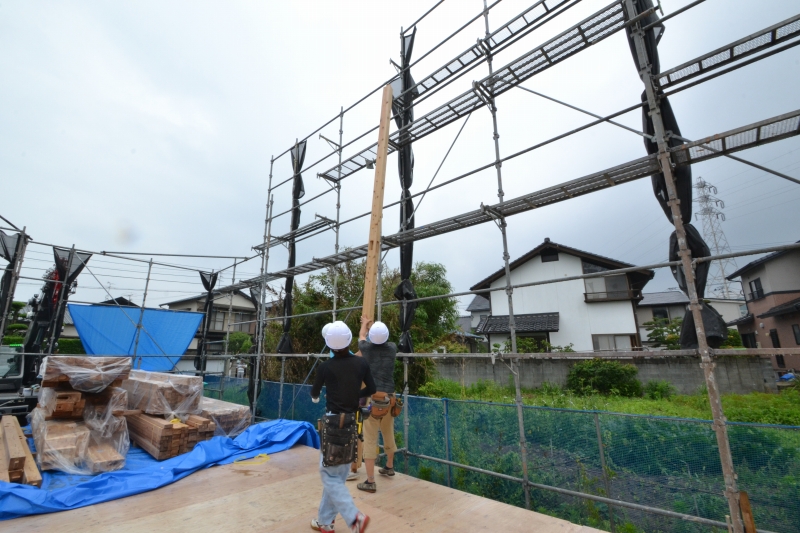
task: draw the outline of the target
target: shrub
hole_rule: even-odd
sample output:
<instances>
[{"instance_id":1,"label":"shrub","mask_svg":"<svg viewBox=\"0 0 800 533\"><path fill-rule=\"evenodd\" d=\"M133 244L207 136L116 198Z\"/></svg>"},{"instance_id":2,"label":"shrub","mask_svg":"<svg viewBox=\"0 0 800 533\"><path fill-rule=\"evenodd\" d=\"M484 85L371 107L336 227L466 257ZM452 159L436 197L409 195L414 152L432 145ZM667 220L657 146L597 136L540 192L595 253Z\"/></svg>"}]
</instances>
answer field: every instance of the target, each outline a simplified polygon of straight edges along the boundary
<instances>
[{"instance_id":1,"label":"shrub","mask_svg":"<svg viewBox=\"0 0 800 533\"><path fill-rule=\"evenodd\" d=\"M242 332L234 332L229 335L228 352L232 354L243 354L249 353L249 351L252 347L252 340L249 334Z\"/></svg>"},{"instance_id":2,"label":"shrub","mask_svg":"<svg viewBox=\"0 0 800 533\"><path fill-rule=\"evenodd\" d=\"M633 397L642 396L642 386L636 378L638 370L634 365L621 363L617 361L597 358L577 363L570 368L567 378L567 388L577 394L590 394L594 393L620 395L618 396Z\"/></svg>"},{"instance_id":3,"label":"shrub","mask_svg":"<svg viewBox=\"0 0 800 533\"><path fill-rule=\"evenodd\" d=\"M665 380L653 380L646 383L643 389L644 396L652 400L657 400L668 399L675 395L677 391L672 384Z\"/></svg>"},{"instance_id":4,"label":"shrub","mask_svg":"<svg viewBox=\"0 0 800 533\"><path fill-rule=\"evenodd\" d=\"M2 342L3 345L7 345L22 344L24 340L24 337L20 336L7 335L3 337Z\"/></svg>"},{"instance_id":5,"label":"shrub","mask_svg":"<svg viewBox=\"0 0 800 533\"><path fill-rule=\"evenodd\" d=\"M79 355L86 354L85 350L80 339L59 339L57 343L57 349L59 355Z\"/></svg>"},{"instance_id":6,"label":"shrub","mask_svg":"<svg viewBox=\"0 0 800 533\"><path fill-rule=\"evenodd\" d=\"M462 398L462 389L460 384L454 381L443 379L438 379L424 384L419 387L419 395L438 398L452 398L450 399Z\"/></svg>"},{"instance_id":7,"label":"shrub","mask_svg":"<svg viewBox=\"0 0 800 533\"><path fill-rule=\"evenodd\" d=\"M9 331L14 331L27 330L28 328L28 324L16 323L15 324L11 324L7 325L6 330Z\"/></svg>"}]
</instances>

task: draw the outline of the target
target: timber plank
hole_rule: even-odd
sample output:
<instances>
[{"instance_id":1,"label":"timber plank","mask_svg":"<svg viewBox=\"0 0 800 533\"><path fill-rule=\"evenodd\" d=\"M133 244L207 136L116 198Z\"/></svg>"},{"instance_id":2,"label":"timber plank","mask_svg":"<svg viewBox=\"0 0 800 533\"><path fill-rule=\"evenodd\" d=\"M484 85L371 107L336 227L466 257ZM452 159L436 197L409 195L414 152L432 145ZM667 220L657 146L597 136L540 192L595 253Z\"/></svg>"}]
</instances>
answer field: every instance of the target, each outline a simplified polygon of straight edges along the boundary
<instances>
[{"instance_id":1,"label":"timber plank","mask_svg":"<svg viewBox=\"0 0 800 533\"><path fill-rule=\"evenodd\" d=\"M2 416L3 440L4 448L5 452L6 470L11 471L21 471L24 467L26 457L25 448L18 437L17 429L20 427L16 417L9 415Z\"/></svg>"}]
</instances>

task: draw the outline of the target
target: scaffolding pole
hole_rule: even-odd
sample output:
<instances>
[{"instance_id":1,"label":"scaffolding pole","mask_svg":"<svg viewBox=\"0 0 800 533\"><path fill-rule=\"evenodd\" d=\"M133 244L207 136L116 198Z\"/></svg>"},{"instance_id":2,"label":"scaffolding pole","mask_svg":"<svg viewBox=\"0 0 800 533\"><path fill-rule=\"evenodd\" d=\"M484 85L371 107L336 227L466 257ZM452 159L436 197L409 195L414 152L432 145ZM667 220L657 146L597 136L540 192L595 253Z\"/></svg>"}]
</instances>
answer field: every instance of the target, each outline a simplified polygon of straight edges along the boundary
<instances>
[{"instance_id":1,"label":"scaffolding pole","mask_svg":"<svg viewBox=\"0 0 800 533\"><path fill-rule=\"evenodd\" d=\"M518 422L520 454L523 478L526 484L523 485L526 509L531 510L530 489L528 485L528 474L527 451L524 423L524 414L522 406L521 385L519 360L512 359L510 370L514 376L515 390L515 399ZM495 212L495 221L502 235L503 255L506 283L506 289L509 317L509 328L512 354L517 354L517 342L513 303L513 292L510 267L510 257L507 236L507 224L503 212ZM504 201L504 196L502 176L502 167L499 143L499 137L496 102L494 94L494 85L491 84L488 93L484 93L487 97L487 106L492 116L493 134L498 191L497 195L501 207ZM485 38L485 47L489 50L488 42L491 36L489 28L489 12L487 0L483 0L484 6ZM493 64L493 57L491 51L487 51L487 62L490 78L494 75Z\"/></svg>"},{"instance_id":2,"label":"scaffolding pole","mask_svg":"<svg viewBox=\"0 0 800 533\"><path fill-rule=\"evenodd\" d=\"M335 253L339 254L340 222L341 196L341 167L343 148L342 150L343 136L343 121L344 111L343 106L340 109L338 156L338 171L337 180L335 185L336 191ZM336 265L333 265L333 294L332 321L337 321L338 286L338 273Z\"/></svg>"},{"instance_id":3,"label":"scaffolding pole","mask_svg":"<svg viewBox=\"0 0 800 533\"><path fill-rule=\"evenodd\" d=\"M132 366L135 365L137 356L139 343L143 320L143 316L144 312L149 285L153 261L151 257L148 267L148 270L146 278L145 290L143 295L142 306L140 310L139 318L136 325L136 334L134 346L134 351L132 359ZM142 361L140 357L137 369L141 367Z\"/></svg>"},{"instance_id":4,"label":"scaffolding pole","mask_svg":"<svg viewBox=\"0 0 800 533\"><path fill-rule=\"evenodd\" d=\"M254 374L253 379L254 386L251 410L251 424L255 423L257 405L260 386L260 367L261 355L264 349L265 328L266 286L266 273L268 266L271 236L272 213L274 202L274 196L272 192L273 167L275 158L271 157L268 183L268 201L265 222L264 240L262 241L267 244L262 251L261 276L261 282L259 290L259 300L257 338L258 345L255 350L256 361L251 370Z\"/></svg>"},{"instance_id":5,"label":"scaffolding pole","mask_svg":"<svg viewBox=\"0 0 800 533\"><path fill-rule=\"evenodd\" d=\"M679 253L684 273L690 302L689 306L693 317L701 360L714 422L712 426L716 434L725 487L724 494L728 502L734 533L745 533L741 516L736 478L723 410L714 372L714 365L708 345L701 313L702 305L698 298L691 254L687 244L686 234L680 210L673 172L673 164L668 144L668 139L661 114L660 98L654 85L652 69L646 48L645 35L640 21L635 21L631 30L639 65L642 65L639 75L644 84L650 115L653 123L658 150L658 160L665 179L673 221L679 247ZM624 0L628 19L633 20L638 14L632 0Z\"/></svg>"},{"instance_id":6,"label":"scaffolding pole","mask_svg":"<svg viewBox=\"0 0 800 533\"><path fill-rule=\"evenodd\" d=\"M47 351L48 355L52 355L53 346L55 342L56 331L59 321L59 316L64 299L65 292L69 290L70 286L66 282L70 275L73 259L76 252L75 245L73 244L70 250L68 262L64 277L61 281L61 290L59 294L58 304L56 306L54 315L51 322L51 333Z\"/></svg>"}]
</instances>

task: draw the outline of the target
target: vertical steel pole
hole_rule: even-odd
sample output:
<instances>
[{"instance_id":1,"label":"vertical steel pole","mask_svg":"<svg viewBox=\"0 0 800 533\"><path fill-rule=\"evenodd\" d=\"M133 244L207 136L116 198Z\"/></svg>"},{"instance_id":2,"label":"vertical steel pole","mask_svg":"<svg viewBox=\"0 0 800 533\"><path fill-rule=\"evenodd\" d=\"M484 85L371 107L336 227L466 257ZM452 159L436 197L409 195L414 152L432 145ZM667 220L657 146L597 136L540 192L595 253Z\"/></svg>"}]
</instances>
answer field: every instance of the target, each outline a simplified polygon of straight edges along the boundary
<instances>
[{"instance_id":1,"label":"vertical steel pole","mask_svg":"<svg viewBox=\"0 0 800 533\"><path fill-rule=\"evenodd\" d=\"M278 412L277 414L280 419L282 415L283 395L283 391L285 380L285 367L286 357L281 357L281 366L279 386L279 392Z\"/></svg>"},{"instance_id":2,"label":"vertical steel pole","mask_svg":"<svg viewBox=\"0 0 800 533\"><path fill-rule=\"evenodd\" d=\"M53 318L51 335L48 344L48 355L52 354L53 345L55 341L56 328L58 323L65 292L70 289L65 281L68 279L75 252L75 246L73 243L69 255L68 263L64 279L60 280L61 286L61 290L59 294L58 304L55 310L55 315Z\"/></svg>"},{"instance_id":3,"label":"vertical steel pole","mask_svg":"<svg viewBox=\"0 0 800 533\"><path fill-rule=\"evenodd\" d=\"M711 358L711 351L708 345L701 313L702 305L698 299L690 250L687 245L685 229L680 210L672 168L672 163L660 109L659 99L654 86L644 38L645 34L638 20L631 29L639 65L643 66L639 74L645 86L646 96L659 150L658 159L666 184L673 221L679 247L679 252L685 277L690 304L698 341L698 345L713 418L713 428L716 434L725 486L724 493L727 499L735 533L744 533L744 527L741 516L736 478L724 414L714 372L714 364ZM629 21L638 15L632 0L624 0Z\"/></svg>"},{"instance_id":4,"label":"vertical steel pole","mask_svg":"<svg viewBox=\"0 0 800 533\"><path fill-rule=\"evenodd\" d=\"M442 399L443 404L444 426L444 434L445 456L446 460L451 461L450 439L449 422L449 412L448 405L449 401L446 397ZM446 465L445 475L447 487L451 487L451 479L452 473L450 465Z\"/></svg>"},{"instance_id":5,"label":"vertical steel pole","mask_svg":"<svg viewBox=\"0 0 800 533\"><path fill-rule=\"evenodd\" d=\"M269 248L271 240L271 233L272 213L274 201L274 197L271 192L271 186L273 174L274 158L271 158L269 175L268 190L268 200L266 217L265 222L264 242L266 245L262 253L262 260L260 272L261 277L261 281L259 293L259 316L257 324L257 340L255 368L253 369L254 375L254 387L252 404L251 409L251 423L255 423L256 411L261 382L260 367L261 356L263 352L265 320L266 272L268 267L269 253Z\"/></svg>"},{"instance_id":6,"label":"vertical steel pole","mask_svg":"<svg viewBox=\"0 0 800 533\"><path fill-rule=\"evenodd\" d=\"M340 229L339 225L340 221L341 195L341 186L340 182L341 178L342 149L343 137L343 107L340 107L340 118L339 137L338 154L339 164L337 172L336 193L336 215L335 238L335 253L338 254L339 250L339 245ZM333 303L332 318L335 322L337 318L338 284L338 275L337 266L333 264Z\"/></svg>"},{"instance_id":7,"label":"vertical steel pole","mask_svg":"<svg viewBox=\"0 0 800 533\"><path fill-rule=\"evenodd\" d=\"M409 357L403 357L404 377L403 402L404 400L403 411L404 416L403 425L404 436L403 440L405 449L406 452L410 452L409 433L409 404L408 395L409 389L408 387L409 371L408 367L409 363ZM404 465L404 473L408 475L408 453L403 454L405 458Z\"/></svg>"},{"instance_id":8,"label":"vertical steel pole","mask_svg":"<svg viewBox=\"0 0 800 533\"><path fill-rule=\"evenodd\" d=\"M146 283L142 302L142 306L140 310L139 318L137 322L134 349L132 360L132 366L136 363L138 348L142 326L143 318L150 278L153 262L151 257L148 267L148 271L146 279ZM137 368L141 368L142 361L140 356Z\"/></svg>"},{"instance_id":9,"label":"vertical steel pole","mask_svg":"<svg viewBox=\"0 0 800 533\"><path fill-rule=\"evenodd\" d=\"M605 459L605 455L598 413L594 413L594 419L601 467L603 472L603 477L607 498L612 498L610 484L610 480L608 474L608 470ZM610 528L612 533L616 533L615 519L614 518L613 507L609 505L608 510L609 514Z\"/></svg>"},{"instance_id":10,"label":"vertical steel pole","mask_svg":"<svg viewBox=\"0 0 800 533\"><path fill-rule=\"evenodd\" d=\"M524 492L526 509L531 509L530 493L527 458L527 450L524 423L524 414L521 393L521 384L520 375L521 367L519 359L511 359L511 370L514 376L515 388L515 399L518 421L520 454L524 484ZM505 218L501 211L498 224L502 237L504 266L505 272L509 319L509 331L511 343L511 353L517 354L517 342L513 302L513 292L510 267L510 255L508 250L507 225ZM492 85L489 92L490 101L488 106L492 117L493 127L493 135L496 161L495 165L497 177L499 205L504 203L504 195L502 179L502 165L500 153L496 101L494 97L494 86ZM489 28L489 12L487 0L483 0L484 6L485 38L486 48L488 49L490 33ZM487 62L490 76L493 76L493 61L491 52L487 52Z\"/></svg>"},{"instance_id":11,"label":"vertical steel pole","mask_svg":"<svg viewBox=\"0 0 800 533\"><path fill-rule=\"evenodd\" d=\"M5 306L0 317L0 344L2 344L2 338L5 332L9 310L11 309L12 301L15 293L15 289L21 273L21 268L27 246L26 226L24 226L19 236L20 241L17 244L16 261L9 288L9 294Z\"/></svg>"},{"instance_id":12,"label":"vertical steel pole","mask_svg":"<svg viewBox=\"0 0 800 533\"><path fill-rule=\"evenodd\" d=\"M232 308L234 293L233 289L229 294L229 306L227 316L227 329L224 349L224 353L227 357L229 350L229 342L232 324L231 325ZM235 284L236 263L234 260L232 276L231 285Z\"/></svg>"}]
</instances>

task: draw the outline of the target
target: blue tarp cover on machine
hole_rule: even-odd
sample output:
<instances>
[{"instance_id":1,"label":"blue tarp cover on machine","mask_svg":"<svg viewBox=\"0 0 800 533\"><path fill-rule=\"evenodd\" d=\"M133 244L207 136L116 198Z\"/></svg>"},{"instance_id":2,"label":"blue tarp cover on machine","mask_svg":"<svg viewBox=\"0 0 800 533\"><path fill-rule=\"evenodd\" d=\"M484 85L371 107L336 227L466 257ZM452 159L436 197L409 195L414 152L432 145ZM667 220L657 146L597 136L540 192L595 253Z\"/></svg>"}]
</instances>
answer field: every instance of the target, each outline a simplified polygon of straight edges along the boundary
<instances>
[{"instance_id":1,"label":"blue tarp cover on machine","mask_svg":"<svg viewBox=\"0 0 800 533\"><path fill-rule=\"evenodd\" d=\"M137 356L148 356L134 362L134 368L151 371L171 371L180 358L185 352L198 329L203 313L154 309L145 309L142 318L142 329L136 351ZM84 305L68 304L69 311L85 350L90 355L125 355L132 356L136 342L136 331L141 312L141 308L100 305Z\"/></svg>"},{"instance_id":2,"label":"blue tarp cover on machine","mask_svg":"<svg viewBox=\"0 0 800 533\"><path fill-rule=\"evenodd\" d=\"M234 439L218 437L197 444L191 452L160 462L154 459L141 449L132 447L128 454L125 467L121 470L90 476L78 476L52 471L44 471L42 488L13 483L0 483L0 521L32 515L69 510L125 497L159 488L179 480L199 470L216 465L228 464L240 459L251 458L261 453L273 454L290 448L296 444L319 448L319 437L313 426L307 422L299 422L280 419L251 426Z\"/></svg>"}]
</instances>

